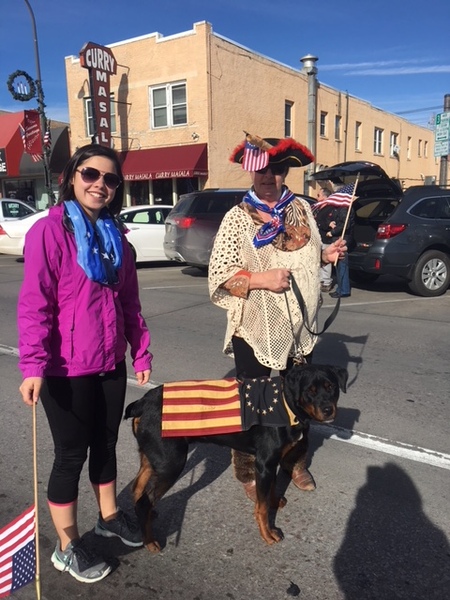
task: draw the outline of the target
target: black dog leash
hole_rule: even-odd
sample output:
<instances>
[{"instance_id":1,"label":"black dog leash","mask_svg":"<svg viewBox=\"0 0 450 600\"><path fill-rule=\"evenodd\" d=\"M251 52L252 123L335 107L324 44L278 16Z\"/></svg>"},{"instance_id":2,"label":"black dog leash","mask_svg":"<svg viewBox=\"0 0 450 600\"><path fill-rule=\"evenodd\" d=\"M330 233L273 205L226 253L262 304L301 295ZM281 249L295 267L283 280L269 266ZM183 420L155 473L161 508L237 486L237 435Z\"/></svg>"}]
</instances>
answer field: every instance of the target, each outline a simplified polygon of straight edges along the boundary
<instances>
[{"instance_id":1,"label":"black dog leash","mask_svg":"<svg viewBox=\"0 0 450 600\"><path fill-rule=\"evenodd\" d=\"M297 283L291 274L290 282L291 282L292 289L297 300L300 308L303 319L303 325L310 334L316 336L322 335L330 326L335 319L339 311L341 298L339 297L331 314L327 318L324 324L322 331L318 332L315 332L310 329L306 323L306 316L307 318L305 303ZM297 344L295 338L291 316L286 292L284 292L293 335L294 339L294 348L297 354Z\"/></svg>"}]
</instances>

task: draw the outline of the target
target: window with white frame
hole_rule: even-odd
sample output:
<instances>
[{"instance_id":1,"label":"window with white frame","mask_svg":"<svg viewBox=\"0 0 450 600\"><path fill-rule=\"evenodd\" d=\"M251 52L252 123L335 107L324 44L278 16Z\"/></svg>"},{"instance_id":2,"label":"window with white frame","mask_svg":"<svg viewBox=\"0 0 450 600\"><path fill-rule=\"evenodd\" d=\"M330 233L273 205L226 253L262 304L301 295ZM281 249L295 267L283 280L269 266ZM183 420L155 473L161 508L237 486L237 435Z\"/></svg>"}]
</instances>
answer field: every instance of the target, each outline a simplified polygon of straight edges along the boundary
<instances>
[{"instance_id":1,"label":"window with white frame","mask_svg":"<svg viewBox=\"0 0 450 600\"><path fill-rule=\"evenodd\" d=\"M394 132L390 132L390 156L393 157L398 157L400 148L398 144L399 134Z\"/></svg>"},{"instance_id":2,"label":"window with white frame","mask_svg":"<svg viewBox=\"0 0 450 600\"><path fill-rule=\"evenodd\" d=\"M361 151L361 139L362 123L356 120L355 125L355 151Z\"/></svg>"},{"instance_id":3,"label":"window with white frame","mask_svg":"<svg viewBox=\"0 0 450 600\"><path fill-rule=\"evenodd\" d=\"M322 111L320 114L320 136L323 137L327 137L327 113Z\"/></svg>"},{"instance_id":4,"label":"window with white frame","mask_svg":"<svg viewBox=\"0 0 450 600\"><path fill-rule=\"evenodd\" d=\"M176 82L155 86L150 89L151 119L151 129L164 128L183 125L187 125L187 105L186 82Z\"/></svg>"},{"instance_id":5,"label":"window with white frame","mask_svg":"<svg viewBox=\"0 0 450 600\"><path fill-rule=\"evenodd\" d=\"M284 126L285 132L285 137L292 137L292 111L293 103L286 100L285 105L285 128Z\"/></svg>"},{"instance_id":6,"label":"window with white frame","mask_svg":"<svg viewBox=\"0 0 450 600\"><path fill-rule=\"evenodd\" d=\"M341 116L337 115L335 117L335 139L336 141L340 141L341 139L341 124L342 120Z\"/></svg>"},{"instance_id":7,"label":"window with white frame","mask_svg":"<svg viewBox=\"0 0 450 600\"><path fill-rule=\"evenodd\" d=\"M85 100L85 115L86 131L87 137L92 137L94 134L94 121L92 99L91 97L83 99ZM110 93L110 129L111 133L116 133L116 103L114 100L114 94Z\"/></svg>"},{"instance_id":8,"label":"window with white frame","mask_svg":"<svg viewBox=\"0 0 450 600\"><path fill-rule=\"evenodd\" d=\"M379 128L375 127L374 130L374 154L382 155L383 143L383 130Z\"/></svg>"}]
</instances>

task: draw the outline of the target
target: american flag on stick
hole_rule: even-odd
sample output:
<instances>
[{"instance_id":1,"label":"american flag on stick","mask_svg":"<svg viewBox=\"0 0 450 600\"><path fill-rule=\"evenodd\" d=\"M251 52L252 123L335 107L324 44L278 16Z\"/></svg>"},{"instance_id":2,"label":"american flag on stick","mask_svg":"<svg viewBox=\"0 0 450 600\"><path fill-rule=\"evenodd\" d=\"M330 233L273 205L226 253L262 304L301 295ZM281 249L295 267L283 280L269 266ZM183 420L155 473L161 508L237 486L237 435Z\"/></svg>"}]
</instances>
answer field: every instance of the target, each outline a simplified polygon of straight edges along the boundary
<instances>
[{"instance_id":1,"label":"american flag on stick","mask_svg":"<svg viewBox=\"0 0 450 600\"><path fill-rule=\"evenodd\" d=\"M21 134L22 142L24 147L25 153L29 153L33 161L37 162L43 159L43 156L40 154L30 153L28 151L26 134L25 129L22 124L19 124L20 136Z\"/></svg>"},{"instance_id":2,"label":"american flag on stick","mask_svg":"<svg viewBox=\"0 0 450 600\"><path fill-rule=\"evenodd\" d=\"M355 183L351 183L344 186L337 191L330 195L326 200L326 204L328 204L339 207L348 207L352 202L353 198L353 194L355 187Z\"/></svg>"},{"instance_id":3,"label":"american flag on stick","mask_svg":"<svg viewBox=\"0 0 450 600\"><path fill-rule=\"evenodd\" d=\"M34 580L36 575L36 552L35 541L36 533L35 506L33 505L13 521L2 529L0 531L0 598L6 597L16 590L26 585Z\"/></svg>"}]
</instances>

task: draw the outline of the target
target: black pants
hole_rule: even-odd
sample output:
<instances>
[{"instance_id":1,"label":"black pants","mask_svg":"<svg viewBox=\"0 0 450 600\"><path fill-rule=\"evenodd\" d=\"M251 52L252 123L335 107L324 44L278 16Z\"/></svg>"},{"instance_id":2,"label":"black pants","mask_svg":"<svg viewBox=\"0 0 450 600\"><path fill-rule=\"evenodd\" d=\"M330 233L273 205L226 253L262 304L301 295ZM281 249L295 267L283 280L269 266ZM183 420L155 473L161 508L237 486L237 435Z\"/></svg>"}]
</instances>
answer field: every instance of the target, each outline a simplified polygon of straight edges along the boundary
<instances>
[{"instance_id":1,"label":"black pants","mask_svg":"<svg viewBox=\"0 0 450 600\"><path fill-rule=\"evenodd\" d=\"M46 377L41 393L41 400L47 416L54 443L55 458L48 486L48 501L59 504L71 503L77 499L80 474L89 454L89 479L94 484L106 484L115 480L117 472L116 449L119 428L123 413L125 399L127 374L125 360L117 365L115 370L106 374L76 377Z\"/></svg>"},{"instance_id":2,"label":"black pants","mask_svg":"<svg viewBox=\"0 0 450 600\"><path fill-rule=\"evenodd\" d=\"M233 336L232 339L236 371L236 375L237 379L270 376L272 369L261 364L257 359L251 346L242 338ZM280 375L284 376L287 370L289 370L293 365L293 358L289 356L287 363L286 369L280 371ZM307 363L310 363L312 358L312 353L305 357Z\"/></svg>"}]
</instances>

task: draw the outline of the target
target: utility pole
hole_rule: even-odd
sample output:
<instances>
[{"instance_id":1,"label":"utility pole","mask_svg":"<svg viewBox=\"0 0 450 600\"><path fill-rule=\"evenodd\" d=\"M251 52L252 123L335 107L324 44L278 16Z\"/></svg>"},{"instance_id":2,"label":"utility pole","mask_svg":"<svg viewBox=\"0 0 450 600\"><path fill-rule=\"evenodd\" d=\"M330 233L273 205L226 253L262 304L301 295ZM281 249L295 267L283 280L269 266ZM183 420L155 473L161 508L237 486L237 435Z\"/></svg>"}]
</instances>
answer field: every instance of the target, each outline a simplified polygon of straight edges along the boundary
<instances>
[{"instance_id":1,"label":"utility pole","mask_svg":"<svg viewBox=\"0 0 450 600\"><path fill-rule=\"evenodd\" d=\"M52 206L55 200L52 188L50 165L50 147L44 143L44 137L47 130L48 124L45 112L44 93L43 93L41 76L39 52L35 17L31 6L28 0L24 0L31 16L34 42L34 49L36 68L36 81L35 79L37 93L38 111L40 118L41 140L43 155L44 176L45 186L48 198L48 205Z\"/></svg>"},{"instance_id":2,"label":"utility pole","mask_svg":"<svg viewBox=\"0 0 450 600\"><path fill-rule=\"evenodd\" d=\"M310 54L301 58L300 60L303 64L302 72L308 76L308 120L307 141L307 145L309 149L314 156L314 162L309 165L305 174L308 178L315 171L316 153L316 142L317 120L316 114L317 96L317 71L316 63L319 58ZM309 195L309 183L305 180L304 189L304 193Z\"/></svg>"},{"instance_id":3,"label":"utility pole","mask_svg":"<svg viewBox=\"0 0 450 600\"><path fill-rule=\"evenodd\" d=\"M444 155L446 156L441 156L440 163L439 181L439 185L445 187L447 186L448 166L448 155ZM446 94L444 97L444 103L443 112L450 112L450 94Z\"/></svg>"}]
</instances>

